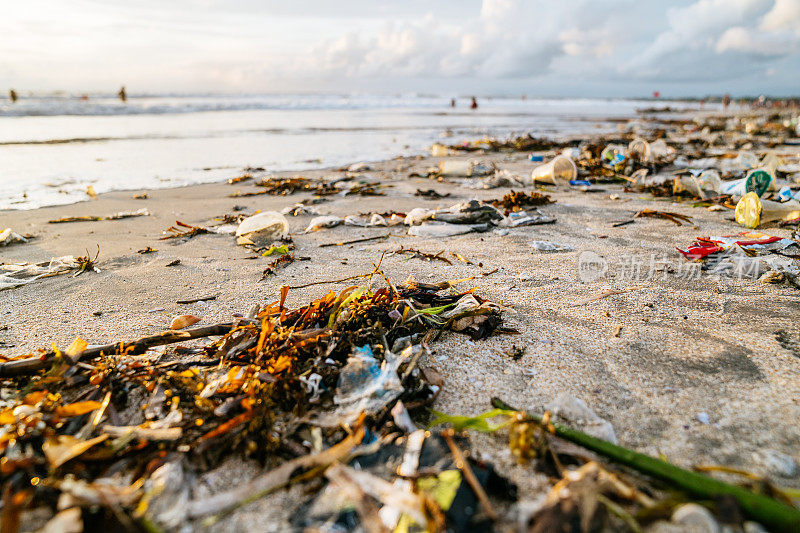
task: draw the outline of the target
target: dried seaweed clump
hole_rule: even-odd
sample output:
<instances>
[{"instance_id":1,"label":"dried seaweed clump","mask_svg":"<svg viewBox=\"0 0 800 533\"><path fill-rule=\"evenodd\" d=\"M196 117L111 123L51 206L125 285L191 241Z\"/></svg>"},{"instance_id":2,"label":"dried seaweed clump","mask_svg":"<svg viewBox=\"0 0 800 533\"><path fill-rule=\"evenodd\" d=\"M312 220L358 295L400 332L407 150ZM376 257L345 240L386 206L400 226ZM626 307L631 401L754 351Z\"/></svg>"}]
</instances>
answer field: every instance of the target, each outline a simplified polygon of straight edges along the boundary
<instances>
[{"instance_id":1,"label":"dried seaweed clump","mask_svg":"<svg viewBox=\"0 0 800 533\"><path fill-rule=\"evenodd\" d=\"M501 325L500 308L468 292L448 292L449 282L436 286L411 283L372 290L370 283L329 293L295 310L284 305L290 288L283 288L280 299L232 323L164 333L135 341L92 347L79 338L65 351L56 350L0 362L3 396L0 402L0 446L6 519L18 521L22 510L44 505L53 509L65 497L104 527L114 528L159 518L152 488L160 465L179 465L167 460L170 453L188 457L197 473L212 468L234 451L266 462L313 453L305 445L311 427L324 442L335 443L343 440L342 425L355 427L367 414L369 428L378 435L398 429L388 412L401 400L410 411L433 402L441 384L432 386L416 366L434 332L448 330L470 335L474 340L488 336ZM221 335L216 341L155 353L151 347L209 336Z\"/></svg>"}]
</instances>

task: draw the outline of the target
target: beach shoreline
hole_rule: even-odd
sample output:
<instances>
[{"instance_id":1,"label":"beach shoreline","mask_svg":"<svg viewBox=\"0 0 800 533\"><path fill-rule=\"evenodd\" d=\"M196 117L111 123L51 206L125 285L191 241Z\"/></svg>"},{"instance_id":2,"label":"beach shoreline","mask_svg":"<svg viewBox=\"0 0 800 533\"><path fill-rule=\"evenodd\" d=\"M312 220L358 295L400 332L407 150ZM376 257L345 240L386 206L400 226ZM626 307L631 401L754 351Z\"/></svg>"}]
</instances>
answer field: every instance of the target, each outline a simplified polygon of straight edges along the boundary
<instances>
[{"instance_id":1,"label":"beach shoreline","mask_svg":"<svg viewBox=\"0 0 800 533\"><path fill-rule=\"evenodd\" d=\"M687 262L674 248L689 246L696 237L739 233L732 211L711 211L692 203L624 191L621 183L599 183L593 193L563 186L546 188L554 203L539 208L556 223L513 228L507 233L469 233L445 239L408 236L406 226L364 227L343 226L303 234L312 216L287 216L297 255L306 257L261 280L271 258L254 255L229 235L203 234L188 240L159 240L176 220L192 226L209 226L222 215L285 209L313 194L230 196L237 191L261 191L250 181L233 184L222 182L161 189L116 191L74 204L0 212L0 227L35 236L27 243L0 248L3 263L46 261L64 255L93 255L99 246L98 272L56 276L0 293L0 351L5 355L17 355L54 345L67 347L77 335L94 344L137 338L167 329L172 316L189 313L202 318L201 325L223 322L256 304L277 301L282 286L337 279L371 271L378 260L392 282L470 279L463 285L508 308L505 318L518 335L496 335L480 342L447 333L421 365L435 368L444 378L444 388L433 408L448 413L470 415L488 411L491 396L499 396L524 409L542 413L566 394L579 398L612 425L620 443L653 456L663 454L678 465L723 464L774 475L762 458L765 449L799 459L795 446L800 439L800 396L800 353L780 338L800 339L796 288L706 275L686 279L675 273ZM537 163L528 160L528 152L471 152L442 157L402 157L375 162L354 177L383 186L384 196L333 195L315 206L321 213L339 216L444 207L475 198L483 201L498 199L513 188L471 189L471 178L418 178L444 159L479 160L526 177ZM516 463L505 441L490 435L470 434L474 450L520 487L521 500L533 500L549 486L544 476ZM298 487L260 500L221 520L213 529L232 532L256 519L288 525L290 500L299 497ZM253 462L233 456L202 476L209 492L224 490L252 477L260 468ZM292 308L357 282L342 282L290 290L286 304ZM586 282L579 278L578 267L582 253L594 253L609 263L608 274ZM106 216L142 208L151 214L127 219L52 224L48 221L67 216ZM648 277L633 279L622 274L626 260L651 262L655 256L662 266ZM341 168L255 173L253 177L301 175L313 179L345 175ZM644 208L675 212L691 218L691 224L677 225L667 220L631 217ZM434 254L442 251L449 261L427 261L393 253L403 246ZM573 248L569 252L539 253L530 242L549 241ZM383 235L385 239L340 246L319 246ZM790 239L791 229L771 226L763 231ZM782 485L800 488L800 479L796 475L780 477ZM414 194L429 188L446 197L431 200ZM506 355L514 345L528 348L518 360ZM215 299L180 305L176 301L207 296ZM556 151L543 151L546 160Z\"/></svg>"}]
</instances>

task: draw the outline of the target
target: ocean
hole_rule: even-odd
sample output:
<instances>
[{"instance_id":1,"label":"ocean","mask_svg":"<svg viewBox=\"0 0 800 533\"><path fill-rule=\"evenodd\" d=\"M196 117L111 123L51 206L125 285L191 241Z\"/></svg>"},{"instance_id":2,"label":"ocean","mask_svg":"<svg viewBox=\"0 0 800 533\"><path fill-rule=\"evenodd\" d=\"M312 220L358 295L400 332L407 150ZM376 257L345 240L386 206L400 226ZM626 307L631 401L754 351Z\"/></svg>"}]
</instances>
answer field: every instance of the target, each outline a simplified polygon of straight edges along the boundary
<instances>
[{"instance_id":1,"label":"ocean","mask_svg":"<svg viewBox=\"0 0 800 533\"><path fill-rule=\"evenodd\" d=\"M450 107L450 97L422 96L332 95L287 94L273 95L131 96L125 104L112 95L90 96L87 101L75 96L22 96L16 104L0 98L0 209L28 209L85 200L88 185L98 193L115 190L171 187L224 180L241 174L245 167L263 167L269 171L298 170L332 167L358 161L370 161L423 153L434 142L455 142L484 135L501 136L523 133L555 137L591 131L614 131L617 125L609 119L635 116L636 108L651 107L654 102L618 99L562 99L480 98L478 110L469 110L469 99L459 98L455 109ZM659 101L658 106L677 104Z\"/></svg>"}]
</instances>

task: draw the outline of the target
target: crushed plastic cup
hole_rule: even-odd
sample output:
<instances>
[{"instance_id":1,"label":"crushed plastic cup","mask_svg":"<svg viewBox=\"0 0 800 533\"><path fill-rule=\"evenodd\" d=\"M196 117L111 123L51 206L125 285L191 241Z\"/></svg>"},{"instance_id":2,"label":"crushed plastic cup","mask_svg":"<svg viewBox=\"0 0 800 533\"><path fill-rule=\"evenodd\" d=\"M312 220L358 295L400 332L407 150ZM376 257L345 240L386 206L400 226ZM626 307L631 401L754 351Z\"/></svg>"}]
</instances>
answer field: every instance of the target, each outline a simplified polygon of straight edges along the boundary
<instances>
[{"instance_id":1,"label":"crushed plastic cup","mask_svg":"<svg viewBox=\"0 0 800 533\"><path fill-rule=\"evenodd\" d=\"M719 194L722 184L720 177L719 172L713 169L708 169L696 176L692 174L682 176L676 180L673 189L676 194L685 191L690 193L691 195L705 199Z\"/></svg>"},{"instance_id":2,"label":"crushed plastic cup","mask_svg":"<svg viewBox=\"0 0 800 533\"><path fill-rule=\"evenodd\" d=\"M451 160L440 161L439 166L439 174L442 176L467 177L472 176L473 164L471 161L461 160Z\"/></svg>"},{"instance_id":3,"label":"crushed plastic cup","mask_svg":"<svg viewBox=\"0 0 800 533\"><path fill-rule=\"evenodd\" d=\"M628 146L627 152L629 156L634 158L639 161L648 162L652 160L651 156L650 143L641 138L637 138L630 142Z\"/></svg>"},{"instance_id":4,"label":"crushed plastic cup","mask_svg":"<svg viewBox=\"0 0 800 533\"><path fill-rule=\"evenodd\" d=\"M281 213L274 211L266 211L249 217L243 220L237 228L235 234L237 238L257 244L266 244L284 237L288 234L289 228L287 219Z\"/></svg>"},{"instance_id":5,"label":"crushed plastic cup","mask_svg":"<svg viewBox=\"0 0 800 533\"><path fill-rule=\"evenodd\" d=\"M769 170L772 175L775 176L776 171L783 163L782 159L774 152L770 151L764 156L759 164L759 167Z\"/></svg>"},{"instance_id":6,"label":"crushed plastic cup","mask_svg":"<svg viewBox=\"0 0 800 533\"><path fill-rule=\"evenodd\" d=\"M757 228L760 224L782 220L786 220L800 217L800 202L793 200L786 202L776 202L762 199L754 192L749 192L738 201L735 211L735 218L736 222L745 227L752 229Z\"/></svg>"},{"instance_id":7,"label":"crushed plastic cup","mask_svg":"<svg viewBox=\"0 0 800 533\"><path fill-rule=\"evenodd\" d=\"M722 193L737 197L742 197L749 192L753 192L760 197L769 189L773 181L772 175L768 172L762 169L754 169L748 173L745 178L724 183L721 189Z\"/></svg>"},{"instance_id":8,"label":"crushed plastic cup","mask_svg":"<svg viewBox=\"0 0 800 533\"><path fill-rule=\"evenodd\" d=\"M605 147L601 153L601 159L605 162L610 162L618 155L622 155L626 148L621 145L614 145L612 144Z\"/></svg>"},{"instance_id":9,"label":"crushed plastic cup","mask_svg":"<svg viewBox=\"0 0 800 533\"><path fill-rule=\"evenodd\" d=\"M673 159L676 153L676 149L670 146L662 139L659 139L649 144L649 156L651 161L663 161Z\"/></svg>"},{"instance_id":10,"label":"crushed plastic cup","mask_svg":"<svg viewBox=\"0 0 800 533\"><path fill-rule=\"evenodd\" d=\"M719 194L722 187L722 183L720 175L718 171L714 169L706 169L697 177L697 182L700 188L701 192L712 193L715 195Z\"/></svg>"},{"instance_id":11,"label":"crushed plastic cup","mask_svg":"<svg viewBox=\"0 0 800 533\"><path fill-rule=\"evenodd\" d=\"M561 154L571 158L571 159L576 160L580 158L581 152L578 147L567 147L562 150Z\"/></svg>"},{"instance_id":12,"label":"crushed plastic cup","mask_svg":"<svg viewBox=\"0 0 800 533\"><path fill-rule=\"evenodd\" d=\"M759 165L759 161L757 156L753 153L742 149L734 160L734 161L740 168L747 169L753 168Z\"/></svg>"},{"instance_id":13,"label":"crushed plastic cup","mask_svg":"<svg viewBox=\"0 0 800 533\"><path fill-rule=\"evenodd\" d=\"M432 157L446 157L451 154L449 148L443 145L438 143L434 143L430 149Z\"/></svg>"},{"instance_id":14,"label":"crushed plastic cup","mask_svg":"<svg viewBox=\"0 0 800 533\"><path fill-rule=\"evenodd\" d=\"M548 163L538 166L532 171L531 178L531 183L545 183L558 184L559 181L567 181L577 179L577 168L572 159L564 155L557 156Z\"/></svg>"}]
</instances>

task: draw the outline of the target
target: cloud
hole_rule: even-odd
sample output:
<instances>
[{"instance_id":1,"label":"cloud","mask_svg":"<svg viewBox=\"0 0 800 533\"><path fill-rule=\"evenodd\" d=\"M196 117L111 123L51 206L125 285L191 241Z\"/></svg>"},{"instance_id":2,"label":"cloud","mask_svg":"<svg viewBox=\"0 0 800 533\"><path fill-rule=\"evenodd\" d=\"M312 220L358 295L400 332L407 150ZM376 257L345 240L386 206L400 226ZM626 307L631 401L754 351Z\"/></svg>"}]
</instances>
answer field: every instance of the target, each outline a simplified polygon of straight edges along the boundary
<instances>
[{"instance_id":1,"label":"cloud","mask_svg":"<svg viewBox=\"0 0 800 533\"><path fill-rule=\"evenodd\" d=\"M800 1L796 0L776 0L771 10L765 14L760 25L761 30L770 32L786 30L791 31L796 35L800 35Z\"/></svg>"},{"instance_id":2,"label":"cloud","mask_svg":"<svg viewBox=\"0 0 800 533\"><path fill-rule=\"evenodd\" d=\"M760 88L770 69L769 86L785 92L796 90L800 71L800 0L679 0L669 3L653 0L539 0L413 0L395 3L354 0L333 4L325 0L282 2L275 0L175 0L166 4L152 0L72 1L68 7L58 0L34 0L32 4L16 3L0 17L2 72L10 84L54 88L93 87L127 83L132 89L194 91L333 90L366 87L392 91L399 87L473 91L475 86L496 92L531 88L552 94L621 93L670 87L686 92Z\"/></svg>"},{"instance_id":3,"label":"cloud","mask_svg":"<svg viewBox=\"0 0 800 533\"><path fill-rule=\"evenodd\" d=\"M716 44L715 49L718 53L735 52L767 57L779 57L798 52L798 41L787 34L775 33L768 33L758 30L737 26L727 29L721 36Z\"/></svg>"}]
</instances>

